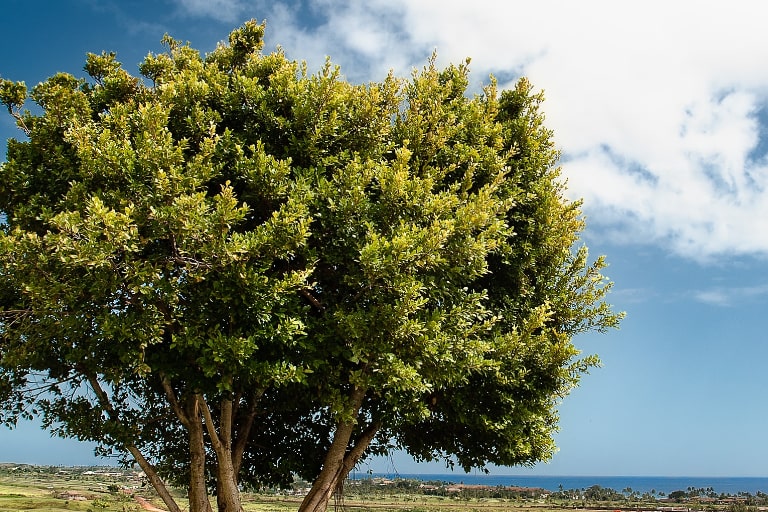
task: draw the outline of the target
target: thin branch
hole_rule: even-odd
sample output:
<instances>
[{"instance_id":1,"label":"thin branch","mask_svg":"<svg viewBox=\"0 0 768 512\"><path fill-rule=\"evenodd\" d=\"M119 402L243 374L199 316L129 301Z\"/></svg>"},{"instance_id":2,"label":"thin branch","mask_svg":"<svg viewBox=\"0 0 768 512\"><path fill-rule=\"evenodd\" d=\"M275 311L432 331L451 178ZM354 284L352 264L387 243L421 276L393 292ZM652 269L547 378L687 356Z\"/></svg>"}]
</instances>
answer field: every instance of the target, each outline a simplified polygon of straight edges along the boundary
<instances>
[{"instance_id":1,"label":"thin branch","mask_svg":"<svg viewBox=\"0 0 768 512\"><path fill-rule=\"evenodd\" d=\"M131 454L142 469L153 487L158 493L170 512L182 512L175 500L171 495L160 476L156 472L153 466L134 445L130 445L126 447Z\"/></svg>"},{"instance_id":2,"label":"thin branch","mask_svg":"<svg viewBox=\"0 0 768 512\"><path fill-rule=\"evenodd\" d=\"M170 261L179 264L183 267L188 268L202 268L208 270L213 268L213 265L190 257L179 256L175 256L167 259Z\"/></svg>"},{"instance_id":3,"label":"thin branch","mask_svg":"<svg viewBox=\"0 0 768 512\"><path fill-rule=\"evenodd\" d=\"M108 414L111 419L119 424L119 420L108 396L101 386L95 375L90 372L83 371L92 389L96 395L101 406Z\"/></svg>"},{"instance_id":4,"label":"thin branch","mask_svg":"<svg viewBox=\"0 0 768 512\"><path fill-rule=\"evenodd\" d=\"M24 316L31 315L35 313L35 311L30 309L11 309L9 310L4 310L0 311L0 317Z\"/></svg>"},{"instance_id":5,"label":"thin branch","mask_svg":"<svg viewBox=\"0 0 768 512\"><path fill-rule=\"evenodd\" d=\"M259 402L265 391L263 388L254 391L248 405L248 410L245 416L241 421L234 440L232 453L233 466L236 474L239 473L245 448L248 442L250 435L257 413L257 407Z\"/></svg>"},{"instance_id":6,"label":"thin branch","mask_svg":"<svg viewBox=\"0 0 768 512\"><path fill-rule=\"evenodd\" d=\"M167 399L177 417L185 427L189 428L191 420L184 410L181 406L168 378L165 374L161 374L161 383Z\"/></svg>"},{"instance_id":7,"label":"thin branch","mask_svg":"<svg viewBox=\"0 0 768 512\"><path fill-rule=\"evenodd\" d=\"M146 459L136 445L132 442L127 442L123 444L131 454L147 476L152 485L171 512L181 512L180 508L166 487L164 482L155 470L153 465ZM102 408L106 411L111 420L119 424L121 421L108 396L100 384L96 376L92 372L83 371L91 387L96 395Z\"/></svg>"},{"instance_id":8,"label":"thin branch","mask_svg":"<svg viewBox=\"0 0 768 512\"><path fill-rule=\"evenodd\" d=\"M28 393L32 398L36 398L41 395L49 393L53 389L60 385L72 382L80 378L76 376L71 376L65 379L56 380L53 382L39 382L35 380L26 379L27 383L24 387L24 392ZM44 379L47 378L42 375L32 375L37 378ZM35 384L35 386L31 386L30 384Z\"/></svg>"},{"instance_id":9,"label":"thin branch","mask_svg":"<svg viewBox=\"0 0 768 512\"><path fill-rule=\"evenodd\" d=\"M9 113L17 122L20 129L24 132L26 136L30 136L31 131L26 125L24 121L23 116L17 111L13 111L11 103L6 103L7 108Z\"/></svg>"},{"instance_id":10,"label":"thin branch","mask_svg":"<svg viewBox=\"0 0 768 512\"><path fill-rule=\"evenodd\" d=\"M223 444L216 429L210 409L206 401L202 396L198 395L197 397L200 404L206 428L208 432L214 450L217 454L222 452Z\"/></svg>"},{"instance_id":11,"label":"thin branch","mask_svg":"<svg viewBox=\"0 0 768 512\"><path fill-rule=\"evenodd\" d=\"M6 322L6 327L11 327L27 318L35 315L35 313L41 313L30 309L18 309L14 310L6 310L0 311L0 320Z\"/></svg>"},{"instance_id":12,"label":"thin branch","mask_svg":"<svg viewBox=\"0 0 768 512\"><path fill-rule=\"evenodd\" d=\"M309 290L305 289L302 289L298 292L307 299L319 312L324 312L325 308L319 300L311 294Z\"/></svg>"}]
</instances>

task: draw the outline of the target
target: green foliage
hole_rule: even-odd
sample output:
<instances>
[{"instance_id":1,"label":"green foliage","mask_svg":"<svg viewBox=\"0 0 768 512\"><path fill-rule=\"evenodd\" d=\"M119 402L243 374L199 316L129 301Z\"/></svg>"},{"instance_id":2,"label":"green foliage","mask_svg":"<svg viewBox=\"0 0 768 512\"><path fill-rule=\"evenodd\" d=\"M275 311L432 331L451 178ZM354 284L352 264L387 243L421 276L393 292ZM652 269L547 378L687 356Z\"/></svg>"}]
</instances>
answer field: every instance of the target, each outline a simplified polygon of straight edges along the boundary
<instances>
[{"instance_id":1,"label":"green foliage","mask_svg":"<svg viewBox=\"0 0 768 512\"><path fill-rule=\"evenodd\" d=\"M726 510L729 512L756 512L761 509L758 508L760 507L747 505L744 503L738 502L740 503L734 503L729 505Z\"/></svg>"},{"instance_id":2,"label":"green foliage","mask_svg":"<svg viewBox=\"0 0 768 512\"><path fill-rule=\"evenodd\" d=\"M585 248L576 247L583 224L578 202L567 201L557 165L558 154L539 108L544 98L523 78L514 89L498 93L494 81L479 94L468 96L468 64L437 70L433 60L407 80L388 75L381 83L347 84L330 61L315 75L279 52L261 54L264 26L249 21L207 57L166 36L167 53L147 56L140 69L144 79L130 76L111 53L88 54L85 80L59 73L30 92L43 114L19 114L27 88L4 80L0 86L0 99L28 131L28 140L8 142L8 158L0 170L0 209L7 215L0 238L0 365L4 419L7 423L37 407L56 434L98 441L106 451L136 445L170 473L186 474L182 433L188 426L173 410L187 398L201 398L216 416L235 403L233 424L216 425L235 437L247 411L260 416L244 456L243 480L285 483L293 472L313 478L338 423L354 421L359 434L370 428L377 432L370 453L401 446L420 459L444 458L465 468L532 463L551 457L557 421L556 405L598 359L580 356L572 341L573 335L615 327L620 319L603 300L610 286L602 275L603 258L590 262Z\"/></svg>"}]
</instances>

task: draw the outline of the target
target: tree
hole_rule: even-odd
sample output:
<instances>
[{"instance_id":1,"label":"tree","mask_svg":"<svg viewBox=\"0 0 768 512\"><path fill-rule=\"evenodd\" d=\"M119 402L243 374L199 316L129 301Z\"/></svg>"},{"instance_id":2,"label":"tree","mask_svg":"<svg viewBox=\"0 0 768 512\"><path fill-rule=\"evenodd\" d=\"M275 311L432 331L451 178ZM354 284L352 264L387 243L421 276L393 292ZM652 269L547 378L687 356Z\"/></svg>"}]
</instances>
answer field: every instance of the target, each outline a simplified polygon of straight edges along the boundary
<instances>
[{"instance_id":1,"label":"tree","mask_svg":"<svg viewBox=\"0 0 768 512\"><path fill-rule=\"evenodd\" d=\"M28 138L8 141L8 156L0 171L0 209L6 215L0 239L0 366L3 421L39 414L54 434L99 442L101 453L119 452L140 464L170 510L179 510L163 480L184 481L192 512L213 510L207 490L214 488L219 511L240 510L239 486L286 483L294 473L315 482L300 509L324 510L350 470L366 455L402 448L421 460L442 459L465 469L533 463L553 455L558 403L598 359L580 356L571 339L576 335L617 326L620 318L603 299L611 286L602 275L603 258L589 262L585 247L576 247L583 224L578 202L567 201L557 165L558 154L539 108L544 98L524 79L500 94L493 80L480 94L468 96L468 63L437 70L433 59L408 81L391 75L378 83L350 85L329 62L315 75L278 52L262 54L263 25L248 21L206 57L166 35L167 53L146 56L137 79L121 68L114 54L87 55L87 80L59 73L30 91L42 113L23 111L27 87L7 80L0 81L0 98Z\"/></svg>"}]
</instances>

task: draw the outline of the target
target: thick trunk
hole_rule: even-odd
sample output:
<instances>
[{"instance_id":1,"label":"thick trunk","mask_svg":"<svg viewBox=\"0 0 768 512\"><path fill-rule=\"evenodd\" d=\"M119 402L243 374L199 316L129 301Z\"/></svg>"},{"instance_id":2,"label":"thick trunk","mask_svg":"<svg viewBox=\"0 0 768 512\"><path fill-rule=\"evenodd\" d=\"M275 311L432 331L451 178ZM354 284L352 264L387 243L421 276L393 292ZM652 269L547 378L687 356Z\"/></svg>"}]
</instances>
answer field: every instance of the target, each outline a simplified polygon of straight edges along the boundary
<instances>
[{"instance_id":1,"label":"thick trunk","mask_svg":"<svg viewBox=\"0 0 768 512\"><path fill-rule=\"evenodd\" d=\"M231 400L223 399L221 405L220 429L216 430L213 418L205 401L201 396L200 403L207 431L217 459L216 471L217 483L217 503L219 512L243 512L237 480L237 472L234 467L232 453L233 404Z\"/></svg>"},{"instance_id":2,"label":"thick trunk","mask_svg":"<svg viewBox=\"0 0 768 512\"><path fill-rule=\"evenodd\" d=\"M219 463L217 469L217 498L218 512L243 512L240 494L237 483L237 479L232 466L230 459L228 464L222 464L223 460L219 459Z\"/></svg>"},{"instance_id":3,"label":"thick trunk","mask_svg":"<svg viewBox=\"0 0 768 512\"><path fill-rule=\"evenodd\" d=\"M248 407L238 422L239 427L235 429L233 425L234 417L238 415L239 409L226 401L222 404L221 433L218 440L221 444L220 448L225 450L220 456L217 451L217 459L219 463L217 470L217 501L219 512L228 511L242 511L242 505L239 491L238 478L244 452L256 415L258 401L265 391L258 388L247 402ZM234 404L239 404L239 398L235 398ZM233 435L236 430L237 436Z\"/></svg>"},{"instance_id":4,"label":"thick trunk","mask_svg":"<svg viewBox=\"0 0 768 512\"><path fill-rule=\"evenodd\" d=\"M198 415L188 414L193 411L187 410L187 418L191 420L188 425L190 452L190 477L188 495L190 512L212 512L210 501L208 496L205 471L205 451L203 431L203 427ZM191 399L190 407L197 408L196 401Z\"/></svg>"},{"instance_id":5,"label":"thick trunk","mask_svg":"<svg viewBox=\"0 0 768 512\"><path fill-rule=\"evenodd\" d=\"M353 420L339 423L336 430L332 443L326 456L320 473L309 492L305 497L298 512L325 512L335 492L341 489L341 484L358 461L373 439L380 426L376 423L369 426L355 441L352 447L348 450L353 433L357 422ZM364 390L357 389L351 396L355 413L358 412L365 394Z\"/></svg>"},{"instance_id":6,"label":"thick trunk","mask_svg":"<svg viewBox=\"0 0 768 512\"><path fill-rule=\"evenodd\" d=\"M351 421L339 425L336 432L331 446L327 454L321 471L311 489L302 502L298 512L325 512L332 497L343 477L344 456L354 425Z\"/></svg>"}]
</instances>

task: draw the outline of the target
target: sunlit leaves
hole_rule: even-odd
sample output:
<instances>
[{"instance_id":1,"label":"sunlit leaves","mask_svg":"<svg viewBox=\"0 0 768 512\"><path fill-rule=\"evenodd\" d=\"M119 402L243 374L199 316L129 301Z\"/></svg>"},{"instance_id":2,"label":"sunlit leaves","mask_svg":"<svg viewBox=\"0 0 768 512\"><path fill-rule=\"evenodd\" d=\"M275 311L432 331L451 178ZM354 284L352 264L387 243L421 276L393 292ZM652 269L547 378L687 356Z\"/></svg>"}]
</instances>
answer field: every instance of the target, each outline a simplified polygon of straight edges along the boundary
<instances>
[{"instance_id":1,"label":"sunlit leaves","mask_svg":"<svg viewBox=\"0 0 768 512\"><path fill-rule=\"evenodd\" d=\"M138 251L137 236L137 228L131 219L131 208L127 207L124 212L117 212L106 207L98 197L92 197L85 206L84 219L79 212L62 212L51 219L50 224L55 231L50 232L46 239L47 244L63 263L74 266L83 265L96 267L104 265L112 265L112 258L122 253Z\"/></svg>"},{"instance_id":2,"label":"sunlit leaves","mask_svg":"<svg viewBox=\"0 0 768 512\"><path fill-rule=\"evenodd\" d=\"M8 110L12 114L17 113L21 108L26 100L27 94L27 89L24 82L15 82L4 79L0 79L0 101Z\"/></svg>"},{"instance_id":3,"label":"sunlit leaves","mask_svg":"<svg viewBox=\"0 0 768 512\"><path fill-rule=\"evenodd\" d=\"M148 55L139 68L144 80L129 75L111 53L88 54L85 80L60 73L32 89L31 97L42 109L41 115L20 114L27 91L22 84L0 80L0 99L28 132L30 140L9 143L8 160L0 170L0 209L8 215L0 239L2 299L0 367L14 385L0 388L7 410L14 413L38 399L24 395L28 370L42 370L42 380L72 382L71 400L46 401L49 423L63 422L57 433L91 439L98 433L105 444L140 442L167 458L176 453L181 424L166 417L174 398L204 400L213 409L231 399L240 412L258 408L247 400L259 389L272 427L256 434L261 444L245 454L274 455L280 475L317 472L319 463L286 456L290 428L308 453L317 454L343 421L381 429L373 450L396 444L425 459L452 457L465 468L496 464L528 464L552 455L557 403L598 360L580 355L571 337L616 326L620 318L604 300L610 286L602 275L603 259L589 262L586 249L573 249L584 223L577 203L566 200L556 164L559 156L539 109L543 99L524 78L511 90L499 93L495 82L471 96L468 63L439 70L434 59L407 80L390 75L377 83L350 85L330 61L315 74L278 51L262 54L264 25L249 21L207 56L166 35L166 53ZM114 409L80 391L85 382L108 388ZM141 415L144 408L163 418L153 425Z\"/></svg>"}]
</instances>

